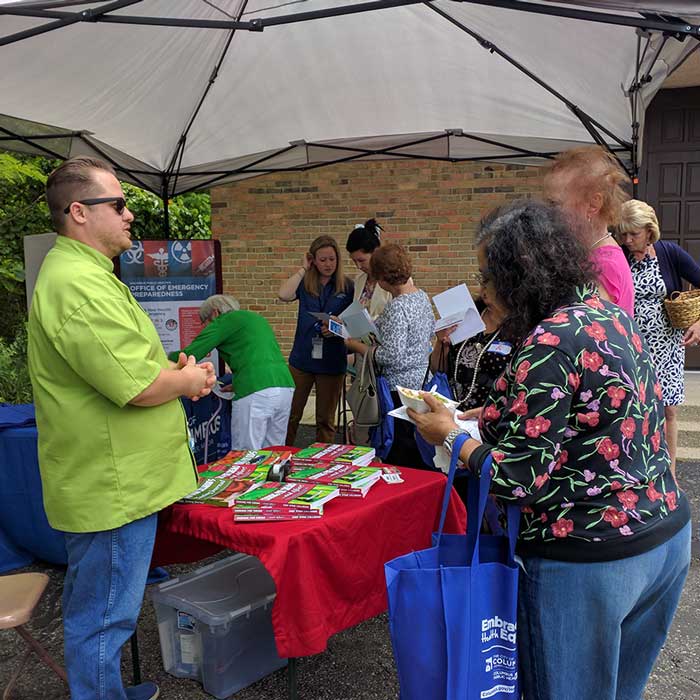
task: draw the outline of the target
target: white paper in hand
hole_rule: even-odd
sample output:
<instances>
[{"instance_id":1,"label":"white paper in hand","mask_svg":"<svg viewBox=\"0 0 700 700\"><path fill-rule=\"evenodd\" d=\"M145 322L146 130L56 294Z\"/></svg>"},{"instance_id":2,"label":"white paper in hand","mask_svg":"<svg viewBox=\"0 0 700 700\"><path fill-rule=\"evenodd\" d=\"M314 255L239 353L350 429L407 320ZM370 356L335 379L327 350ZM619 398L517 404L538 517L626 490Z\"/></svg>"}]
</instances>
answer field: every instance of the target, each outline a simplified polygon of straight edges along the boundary
<instances>
[{"instance_id":1,"label":"white paper in hand","mask_svg":"<svg viewBox=\"0 0 700 700\"><path fill-rule=\"evenodd\" d=\"M441 318L438 323L444 318L453 316L463 312L463 318L455 331L451 334L450 339L451 344L455 344L467 339L484 330L485 326L482 320L466 285L461 284L447 290L433 297L434 304Z\"/></svg>"},{"instance_id":2,"label":"white paper in hand","mask_svg":"<svg viewBox=\"0 0 700 700\"><path fill-rule=\"evenodd\" d=\"M382 342L377 328L368 312L359 302L355 301L341 313L339 317L343 322L350 338L362 338L371 334L374 335L378 342Z\"/></svg>"}]
</instances>

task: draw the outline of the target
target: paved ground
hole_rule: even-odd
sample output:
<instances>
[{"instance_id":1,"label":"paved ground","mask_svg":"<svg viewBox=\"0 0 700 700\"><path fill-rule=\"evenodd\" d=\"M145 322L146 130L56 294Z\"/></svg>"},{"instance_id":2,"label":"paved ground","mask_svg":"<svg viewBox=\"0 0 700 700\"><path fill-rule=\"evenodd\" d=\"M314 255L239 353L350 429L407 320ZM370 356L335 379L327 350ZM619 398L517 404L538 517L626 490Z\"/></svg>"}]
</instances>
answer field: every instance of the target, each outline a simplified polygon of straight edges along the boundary
<instances>
[{"instance_id":1,"label":"paved ground","mask_svg":"<svg viewBox=\"0 0 700 700\"><path fill-rule=\"evenodd\" d=\"M394 700L398 695L385 614L331 638L326 653L298 660L298 683L300 700ZM693 563L671 634L655 668L644 700L694 700L700 696L700 544L695 526ZM172 678L162 670L156 623L152 605L145 602L140 621L140 650L144 676L159 683L163 700L204 700L209 697L195 681ZM15 700L67 700L67 690L48 670L33 661L15 690ZM236 700L278 700L286 697L286 672L280 671L236 694ZM15 633L0 630L0 689L4 686L18 661L20 650ZM698 522L700 515L700 462L687 462L679 465L679 476L693 503L694 523ZM47 648L60 660L62 641L59 619L44 630ZM62 571L58 568L36 565L25 570L44 571L52 577L48 596L59 591L62 581ZM302 426L298 442L307 444L313 440L309 427ZM127 649L124 655L124 678L130 679L130 656ZM170 567L171 574L176 575L192 570L193 566ZM46 605L42 605L39 616L46 611Z\"/></svg>"}]
</instances>

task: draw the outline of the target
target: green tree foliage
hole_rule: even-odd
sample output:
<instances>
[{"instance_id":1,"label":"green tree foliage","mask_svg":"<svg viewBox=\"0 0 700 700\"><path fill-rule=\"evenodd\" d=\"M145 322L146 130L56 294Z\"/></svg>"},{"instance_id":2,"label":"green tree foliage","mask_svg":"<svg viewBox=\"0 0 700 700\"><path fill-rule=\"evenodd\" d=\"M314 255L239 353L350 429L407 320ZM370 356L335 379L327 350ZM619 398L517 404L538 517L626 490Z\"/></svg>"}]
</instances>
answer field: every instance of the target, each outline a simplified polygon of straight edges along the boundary
<instances>
[{"instance_id":1,"label":"green tree foliage","mask_svg":"<svg viewBox=\"0 0 700 700\"><path fill-rule=\"evenodd\" d=\"M188 193L169 200L170 239L211 239L211 212L209 193ZM158 196L124 182L123 187L128 206L136 218L131 228L132 236L138 239L156 240L165 239L163 205L162 201Z\"/></svg>"},{"instance_id":2,"label":"green tree foliage","mask_svg":"<svg viewBox=\"0 0 700 700\"><path fill-rule=\"evenodd\" d=\"M0 337L0 402L13 404L32 403L32 389L29 376L26 357L27 335L25 323L21 323L16 329L14 340L8 341Z\"/></svg>"},{"instance_id":3,"label":"green tree foliage","mask_svg":"<svg viewBox=\"0 0 700 700\"><path fill-rule=\"evenodd\" d=\"M24 269L23 264L23 239L25 235L44 232L53 230L44 196L45 185L47 174L55 163L42 158L18 158L0 151L0 288L12 294L23 294Z\"/></svg>"}]
</instances>

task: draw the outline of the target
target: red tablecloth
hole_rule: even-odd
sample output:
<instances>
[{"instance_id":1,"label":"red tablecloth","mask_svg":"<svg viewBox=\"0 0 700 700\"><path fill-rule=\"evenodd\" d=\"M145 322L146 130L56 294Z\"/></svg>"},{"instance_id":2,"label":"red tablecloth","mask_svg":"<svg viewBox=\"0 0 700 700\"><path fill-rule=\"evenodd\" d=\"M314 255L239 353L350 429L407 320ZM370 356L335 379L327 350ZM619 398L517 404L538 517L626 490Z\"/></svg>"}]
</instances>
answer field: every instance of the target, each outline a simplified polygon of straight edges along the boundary
<instances>
[{"instance_id":1,"label":"red tablecloth","mask_svg":"<svg viewBox=\"0 0 700 700\"><path fill-rule=\"evenodd\" d=\"M208 506L177 504L162 513L153 562L164 564L191 561L210 555L222 546L258 557L276 582L277 596L271 613L278 653L287 658L316 654L324 651L330 636L381 613L387 606L383 564L395 557L430 545L431 533L436 529L445 481L441 474L403 468L404 483L391 485L381 482L374 486L364 499L340 498L328 503L321 519L263 523L235 523L230 510ZM446 532L465 532L466 514L462 503L453 490L446 522Z\"/></svg>"}]
</instances>

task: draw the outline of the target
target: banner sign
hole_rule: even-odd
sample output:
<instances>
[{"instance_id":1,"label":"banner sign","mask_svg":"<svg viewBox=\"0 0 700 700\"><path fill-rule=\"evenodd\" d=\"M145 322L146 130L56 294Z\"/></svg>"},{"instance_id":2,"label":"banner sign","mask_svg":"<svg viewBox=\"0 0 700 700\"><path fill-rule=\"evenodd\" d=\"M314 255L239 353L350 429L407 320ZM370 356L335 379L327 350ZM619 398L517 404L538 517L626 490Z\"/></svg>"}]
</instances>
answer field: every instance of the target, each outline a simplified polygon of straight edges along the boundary
<instances>
[{"instance_id":1,"label":"banner sign","mask_svg":"<svg viewBox=\"0 0 700 700\"><path fill-rule=\"evenodd\" d=\"M218 241L210 240L145 240L133 242L131 248L120 255L118 268L121 280L128 285L134 297L151 317L167 353L183 348L193 340L202 328L198 311L200 305L205 299L222 290ZM216 366L218 360L215 351L210 357Z\"/></svg>"}]
</instances>

